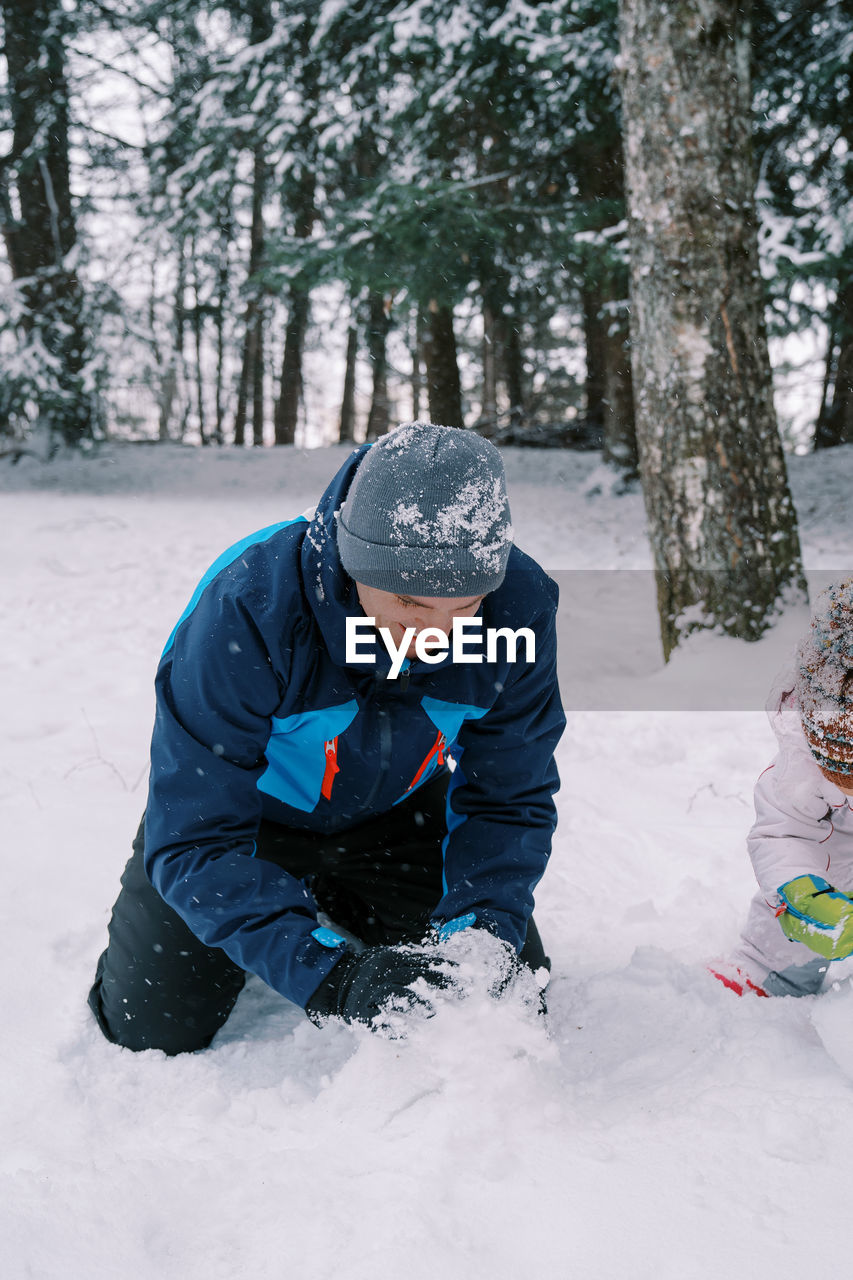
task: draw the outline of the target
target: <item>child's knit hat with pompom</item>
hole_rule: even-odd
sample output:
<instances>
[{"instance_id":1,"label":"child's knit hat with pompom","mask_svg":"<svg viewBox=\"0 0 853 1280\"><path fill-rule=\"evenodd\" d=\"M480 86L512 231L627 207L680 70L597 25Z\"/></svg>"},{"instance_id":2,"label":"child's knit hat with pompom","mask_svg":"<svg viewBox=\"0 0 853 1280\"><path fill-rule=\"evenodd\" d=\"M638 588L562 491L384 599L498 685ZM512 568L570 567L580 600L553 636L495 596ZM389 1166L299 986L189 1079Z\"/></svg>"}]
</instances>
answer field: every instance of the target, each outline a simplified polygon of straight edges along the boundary
<instances>
[{"instance_id":1,"label":"child's knit hat with pompom","mask_svg":"<svg viewBox=\"0 0 853 1280\"><path fill-rule=\"evenodd\" d=\"M853 789L853 577L829 587L819 596L809 631L799 646L797 656L798 675L796 691L804 730L811 751L825 778L847 790Z\"/></svg>"}]
</instances>

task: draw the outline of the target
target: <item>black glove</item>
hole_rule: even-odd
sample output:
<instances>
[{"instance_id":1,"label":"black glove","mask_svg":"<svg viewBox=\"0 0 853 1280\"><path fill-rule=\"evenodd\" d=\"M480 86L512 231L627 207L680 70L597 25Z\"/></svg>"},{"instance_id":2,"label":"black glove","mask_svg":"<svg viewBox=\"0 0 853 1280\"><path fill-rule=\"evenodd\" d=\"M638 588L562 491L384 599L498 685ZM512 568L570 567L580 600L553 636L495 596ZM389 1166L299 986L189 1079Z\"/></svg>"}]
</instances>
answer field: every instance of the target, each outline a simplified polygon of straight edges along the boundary
<instances>
[{"instance_id":1,"label":"black glove","mask_svg":"<svg viewBox=\"0 0 853 1280\"><path fill-rule=\"evenodd\" d=\"M430 988L445 989L450 985L453 963L441 957L434 948L405 944L391 946L374 946L358 954L347 952L321 983L306 1005L306 1013L317 1026L327 1017L337 1017L349 1023L356 1022L379 1026L376 1020L387 1012L408 1012L416 1010L423 1016L432 1016L434 1009L426 994L414 991L411 985L422 979Z\"/></svg>"}]
</instances>

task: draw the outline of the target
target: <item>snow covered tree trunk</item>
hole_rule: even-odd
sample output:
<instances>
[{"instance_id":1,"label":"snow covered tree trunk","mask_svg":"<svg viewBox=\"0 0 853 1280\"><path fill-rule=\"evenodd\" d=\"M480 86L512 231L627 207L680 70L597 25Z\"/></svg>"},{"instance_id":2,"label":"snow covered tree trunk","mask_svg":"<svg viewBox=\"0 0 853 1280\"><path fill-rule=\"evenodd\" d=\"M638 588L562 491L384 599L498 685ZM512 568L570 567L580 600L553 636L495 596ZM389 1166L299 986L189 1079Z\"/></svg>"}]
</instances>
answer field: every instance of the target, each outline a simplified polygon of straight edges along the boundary
<instances>
[{"instance_id":1,"label":"snow covered tree trunk","mask_svg":"<svg viewBox=\"0 0 853 1280\"><path fill-rule=\"evenodd\" d=\"M774 412L758 262L750 126L748 4L741 0L620 0L620 29L624 134L631 254L631 325L633 376L640 467L657 578L664 652L667 657L685 632L707 626L753 640L765 631L785 590L804 591L797 526Z\"/></svg>"}]
</instances>

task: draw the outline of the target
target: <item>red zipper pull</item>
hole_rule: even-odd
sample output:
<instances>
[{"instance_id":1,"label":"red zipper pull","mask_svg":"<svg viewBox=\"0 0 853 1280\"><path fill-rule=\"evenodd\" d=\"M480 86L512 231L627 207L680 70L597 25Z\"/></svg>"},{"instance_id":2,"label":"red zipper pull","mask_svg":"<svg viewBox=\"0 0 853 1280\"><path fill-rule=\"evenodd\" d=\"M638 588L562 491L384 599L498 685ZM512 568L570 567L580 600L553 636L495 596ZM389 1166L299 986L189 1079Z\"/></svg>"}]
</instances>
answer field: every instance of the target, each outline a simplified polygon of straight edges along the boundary
<instances>
[{"instance_id":1,"label":"red zipper pull","mask_svg":"<svg viewBox=\"0 0 853 1280\"><path fill-rule=\"evenodd\" d=\"M331 792L335 777L340 771L340 767L337 762L337 751L338 737L324 743L326 765L321 790L322 797L331 800Z\"/></svg>"},{"instance_id":2,"label":"red zipper pull","mask_svg":"<svg viewBox=\"0 0 853 1280\"><path fill-rule=\"evenodd\" d=\"M442 732L439 730L436 740L421 765L412 781L407 789L409 791L413 789L419 782L433 757L437 754L439 764L444 765L444 748L446 744L446 740Z\"/></svg>"}]
</instances>

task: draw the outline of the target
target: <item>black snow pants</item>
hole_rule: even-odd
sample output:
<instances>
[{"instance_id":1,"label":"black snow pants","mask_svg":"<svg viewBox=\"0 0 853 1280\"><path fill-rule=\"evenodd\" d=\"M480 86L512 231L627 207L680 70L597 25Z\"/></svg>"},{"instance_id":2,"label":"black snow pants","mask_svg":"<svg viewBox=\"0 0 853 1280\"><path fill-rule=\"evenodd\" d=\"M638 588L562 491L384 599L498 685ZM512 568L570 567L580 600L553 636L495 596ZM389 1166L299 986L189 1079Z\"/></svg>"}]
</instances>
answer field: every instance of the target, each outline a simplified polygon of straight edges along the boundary
<instances>
[{"instance_id":1,"label":"black snow pants","mask_svg":"<svg viewBox=\"0 0 853 1280\"><path fill-rule=\"evenodd\" d=\"M143 867L143 825L139 828L110 920L108 946L100 958L88 1002L106 1038L132 1050L157 1048L172 1054L204 1049L228 1018L247 976L222 950L204 945L150 884ZM256 856L272 861L306 883L319 908L337 924L370 945L421 940L433 909L442 894L442 843L445 833L446 777L440 777L389 812L333 835L300 831L264 821L258 831ZM521 958L533 968L550 967L532 919Z\"/></svg>"}]
</instances>

